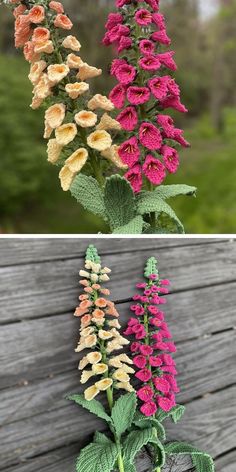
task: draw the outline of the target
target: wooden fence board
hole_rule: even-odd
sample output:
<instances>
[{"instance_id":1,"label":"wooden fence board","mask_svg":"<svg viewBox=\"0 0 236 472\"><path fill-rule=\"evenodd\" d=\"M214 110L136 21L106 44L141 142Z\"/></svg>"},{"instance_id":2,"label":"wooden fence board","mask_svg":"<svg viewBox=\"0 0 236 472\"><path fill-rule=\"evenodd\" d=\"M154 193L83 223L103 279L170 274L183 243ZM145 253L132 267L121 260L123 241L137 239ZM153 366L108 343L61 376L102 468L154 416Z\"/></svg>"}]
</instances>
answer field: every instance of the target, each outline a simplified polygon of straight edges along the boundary
<instances>
[{"instance_id":1,"label":"wooden fence board","mask_svg":"<svg viewBox=\"0 0 236 472\"><path fill-rule=\"evenodd\" d=\"M172 291L187 290L217 284L236 281L235 265L236 261L236 245L231 242L206 245L191 246L191 251L188 247L183 247L155 250L146 250L142 253L137 251L106 256L103 259L104 264L108 264L113 270L112 279L109 285L112 291L113 300L130 298L134 290L134 281L136 281L137 275L142 273L144 264L148 256L154 255L158 258L161 276L172 278ZM17 320L61 312L71 310L75 303L78 289L78 272L82 264L82 258L59 261L30 264L0 268L0 277L1 281L0 292L0 321ZM128 244L132 246L132 241Z\"/></svg>"}]
</instances>

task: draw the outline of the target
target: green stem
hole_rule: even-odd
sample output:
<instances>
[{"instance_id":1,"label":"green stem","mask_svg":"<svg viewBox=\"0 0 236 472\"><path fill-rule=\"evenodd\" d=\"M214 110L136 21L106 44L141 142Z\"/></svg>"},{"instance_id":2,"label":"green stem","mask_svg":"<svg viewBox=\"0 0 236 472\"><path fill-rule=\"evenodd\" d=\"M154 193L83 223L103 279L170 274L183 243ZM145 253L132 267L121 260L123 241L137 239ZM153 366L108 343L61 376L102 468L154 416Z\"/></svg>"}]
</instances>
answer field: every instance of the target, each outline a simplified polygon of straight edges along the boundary
<instances>
[{"instance_id":1,"label":"green stem","mask_svg":"<svg viewBox=\"0 0 236 472\"><path fill-rule=\"evenodd\" d=\"M122 454L121 445L120 440L116 434L114 432L114 437L118 452L117 464L119 469L119 472L125 472L123 459ZM107 394L107 398L110 410L111 411L112 411L113 405L113 391L110 386L110 388L108 388L106 392Z\"/></svg>"}]
</instances>

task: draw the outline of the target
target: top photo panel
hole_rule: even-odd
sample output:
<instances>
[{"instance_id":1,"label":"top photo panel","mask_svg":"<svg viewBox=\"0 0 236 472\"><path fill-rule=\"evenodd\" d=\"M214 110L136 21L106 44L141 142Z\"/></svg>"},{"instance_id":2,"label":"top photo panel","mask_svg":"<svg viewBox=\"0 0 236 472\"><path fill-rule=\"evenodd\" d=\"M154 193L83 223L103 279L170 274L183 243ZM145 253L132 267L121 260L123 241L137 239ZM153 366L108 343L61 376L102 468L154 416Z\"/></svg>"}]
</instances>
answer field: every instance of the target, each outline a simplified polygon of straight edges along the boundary
<instances>
[{"instance_id":1,"label":"top photo panel","mask_svg":"<svg viewBox=\"0 0 236 472\"><path fill-rule=\"evenodd\" d=\"M236 67L234 58L236 53L236 0L65 0L61 2L46 0L0 0L0 234L7 234L145 234L236 234L236 132Z\"/></svg>"}]
</instances>

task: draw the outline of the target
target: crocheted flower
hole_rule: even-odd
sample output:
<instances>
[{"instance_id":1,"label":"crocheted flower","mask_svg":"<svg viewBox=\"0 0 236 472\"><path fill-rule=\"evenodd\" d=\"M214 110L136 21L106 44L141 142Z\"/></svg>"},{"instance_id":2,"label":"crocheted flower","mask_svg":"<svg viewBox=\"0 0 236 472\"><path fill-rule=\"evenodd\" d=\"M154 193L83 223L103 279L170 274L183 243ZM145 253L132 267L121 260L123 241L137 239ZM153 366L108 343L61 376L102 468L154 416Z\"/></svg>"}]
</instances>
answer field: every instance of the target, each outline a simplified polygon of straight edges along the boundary
<instances>
[{"instance_id":1,"label":"crocheted flower","mask_svg":"<svg viewBox=\"0 0 236 472\"><path fill-rule=\"evenodd\" d=\"M122 64L116 68L115 75L118 81L123 85L127 85L134 81L136 74L136 70L133 66L128 64L129 63L124 63Z\"/></svg>"},{"instance_id":2,"label":"crocheted flower","mask_svg":"<svg viewBox=\"0 0 236 472\"><path fill-rule=\"evenodd\" d=\"M139 44L139 48L142 55L152 55L155 49L155 44L151 41L147 39L145 40L146 39L142 40L141 40Z\"/></svg>"},{"instance_id":3,"label":"crocheted flower","mask_svg":"<svg viewBox=\"0 0 236 472\"><path fill-rule=\"evenodd\" d=\"M133 105L138 105L146 103L150 98L150 92L148 88L146 87L130 86L127 91L127 98L129 102Z\"/></svg>"},{"instance_id":4,"label":"crocheted flower","mask_svg":"<svg viewBox=\"0 0 236 472\"><path fill-rule=\"evenodd\" d=\"M177 151L173 148L169 146L165 145L164 145L161 150L161 154L163 155L164 160L164 164L167 170L171 173L175 173L177 170L179 166L179 159Z\"/></svg>"},{"instance_id":5,"label":"crocheted flower","mask_svg":"<svg viewBox=\"0 0 236 472\"><path fill-rule=\"evenodd\" d=\"M154 184L154 185L158 185L162 183L164 179L166 174L165 172L165 168L161 161L151 155L147 155L145 161L143 165L143 172L150 182Z\"/></svg>"},{"instance_id":6,"label":"crocheted flower","mask_svg":"<svg viewBox=\"0 0 236 472\"><path fill-rule=\"evenodd\" d=\"M151 150L158 150L161 148L162 142L162 137L159 129L152 124L147 122L143 122L140 127L139 130L139 139L142 145Z\"/></svg>"},{"instance_id":7,"label":"crocheted flower","mask_svg":"<svg viewBox=\"0 0 236 472\"><path fill-rule=\"evenodd\" d=\"M138 123L138 115L136 109L133 107L132 106L125 108L116 118L117 120L121 125L123 129L129 131L133 131L136 127Z\"/></svg>"},{"instance_id":8,"label":"crocheted flower","mask_svg":"<svg viewBox=\"0 0 236 472\"><path fill-rule=\"evenodd\" d=\"M139 60L139 65L143 70L154 72L160 69L161 65L160 61L159 61L158 57L151 54L149 54Z\"/></svg>"},{"instance_id":9,"label":"crocheted flower","mask_svg":"<svg viewBox=\"0 0 236 472\"><path fill-rule=\"evenodd\" d=\"M152 15L150 11L146 9L143 8L139 10L135 13L135 21L141 26L148 26L151 22L152 24Z\"/></svg>"},{"instance_id":10,"label":"crocheted flower","mask_svg":"<svg viewBox=\"0 0 236 472\"><path fill-rule=\"evenodd\" d=\"M138 144L138 141L136 137L133 137L121 144L119 148L118 153L120 157L124 163L131 167L139 160L140 152Z\"/></svg>"},{"instance_id":11,"label":"crocheted flower","mask_svg":"<svg viewBox=\"0 0 236 472\"><path fill-rule=\"evenodd\" d=\"M109 98L116 108L120 109L121 108L124 106L126 98L126 88L120 84L118 84L112 89L109 95Z\"/></svg>"},{"instance_id":12,"label":"crocheted flower","mask_svg":"<svg viewBox=\"0 0 236 472\"><path fill-rule=\"evenodd\" d=\"M125 173L125 177L130 183L132 187L134 192L136 193L140 192L140 191L142 187L142 169L140 165L136 164L129 170Z\"/></svg>"}]
</instances>

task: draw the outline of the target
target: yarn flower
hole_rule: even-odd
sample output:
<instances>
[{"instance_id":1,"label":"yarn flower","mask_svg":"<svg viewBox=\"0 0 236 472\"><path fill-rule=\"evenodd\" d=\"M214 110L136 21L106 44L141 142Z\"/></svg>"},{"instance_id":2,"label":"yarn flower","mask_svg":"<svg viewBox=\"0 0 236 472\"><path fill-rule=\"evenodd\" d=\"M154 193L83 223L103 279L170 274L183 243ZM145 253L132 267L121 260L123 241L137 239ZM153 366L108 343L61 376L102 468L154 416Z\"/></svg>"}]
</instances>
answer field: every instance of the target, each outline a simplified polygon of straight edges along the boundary
<instances>
[{"instance_id":1,"label":"yarn flower","mask_svg":"<svg viewBox=\"0 0 236 472\"><path fill-rule=\"evenodd\" d=\"M168 293L169 280L160 280L157 268L157 261L153 258L149 258L145 271L145 275L147 282L135 285L141 291L133 297L134 303L130 308L134 315L128 322L128 326L124 333L125 335L134 337L135 341L131 344L130 349L133 356L133 363L137 369L135 376L141 383L136 390L137 396L141 403L140 408L141 413L146 416L153 416L160 409L168 413L176 404L175 395L179 390L176 380L176 372L175 362L171 356L176 350L175 344L171 340L172 337L167 324L164 318L164 314L160 306L166 303L166 299L162 296Z\"/></svg>"},{"instance_id":2,"label":"yarn flower","mask_svg":"<svg viewBox=\"0 0 236 472\"><path fill-rule=\"evenodd\" d=\"M111 91L109 97L116 108L120 110L116 119L126 133L126 140L119 146L118 153L122 162L127 164L129 168L125 175L136 194L143 189L151 190L153 186L160 185L168 173L175 173L179 165L178 146L190 146L183 137L183 131L176 128L173 121L166 112L169 108L184 113L188 111L181 102L180 89L170 73L176 70L177 66L174 59L174 51L163 51L163 46L170 46L171 40L167 34L165 19L159 10L159 0L147 0L143 2L137 2L122 0L116 0L116 6L119 12L109 14L103 42L105 46L114 45L121 56L113 60L110 71L113 76L117 79L118 83ZM136 155L130 156L130 147L125 144L135 139Z\"/></svg>"},{"instance_id":3,"label":"yarn flower","mask_svg":"<svg viewBox=\"0 0 236 472\"><path fill-rule=\"evenodd\" d=\"M97 396L99 392L106 391L109 403L112 403L113 389L121 389L131 392L133 388L130 383L130 374L135 372L131 366L134 362L124 353L118 354L117 351L123 350L124 346L129 344L129 341L121 335L119 331L121 327L118 320L119 316L114 303L107 298L110 294L109 290L103 287L103 283L109 280L110 269L106 267L102 268L99 257L96 250L93 246L89 246L86 254L85 269L79 271L81 278L80 283L84 288L84 293L79 296L80 303L73 314L81 320L79 343L75 351L78 353L86 351L79 363L79 370L82 371L80 382L83 384L91 383L91 385L86 387L84 391L84 396L87 401L90 401Z\"/></svg>"},{"instance_id":4,"label":"yarn flower","mask_svg":"<svg viewBox=\"0 0 236 472\"><path fill-rule=\"evenodd\" d=\"M121 168L127 168L116 153L116 158L112 158L112 134L114 129L119 130L121 126L116 120L112 120L113 126L96 129L97 124L105 112L111 112L114 108L113 103L105 96L98 94L90 96L90 85L87 81L102 75L102 70L89 65L80 55L81 45L76 37L70 34L73 25L69 17L65 14L63 5L59 2L42 0L40 2L33 0L29 3L17 0L9 4L15 17L15 47L22 48L25 58L30 64L29 79L33 86L33 96L31 107L35 110L44 104L46 108L44 138L48 140L47 152L48 156L48 161L61 167L59 174L62 190L68 191L76 175L85 167L96 177L101 185L103 181L103 167L105 163L104 159L109 160L111 165ZM128 81L130 65L128 69L121 72L124 82ZM133 67L129 78L132 82L135 72ZM106 157L101 153L106 151ZM122 29L122 34L126 33Z\"/></svg>"}]
</instances>

